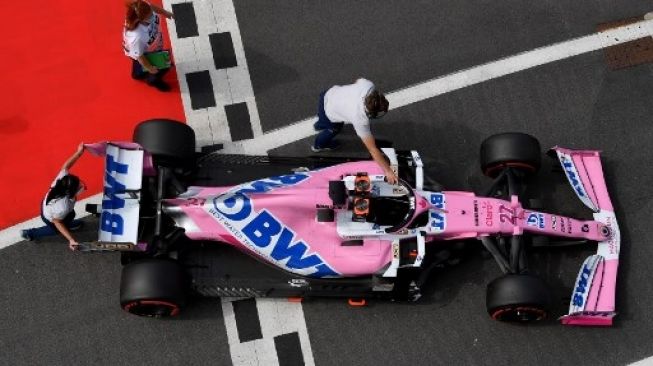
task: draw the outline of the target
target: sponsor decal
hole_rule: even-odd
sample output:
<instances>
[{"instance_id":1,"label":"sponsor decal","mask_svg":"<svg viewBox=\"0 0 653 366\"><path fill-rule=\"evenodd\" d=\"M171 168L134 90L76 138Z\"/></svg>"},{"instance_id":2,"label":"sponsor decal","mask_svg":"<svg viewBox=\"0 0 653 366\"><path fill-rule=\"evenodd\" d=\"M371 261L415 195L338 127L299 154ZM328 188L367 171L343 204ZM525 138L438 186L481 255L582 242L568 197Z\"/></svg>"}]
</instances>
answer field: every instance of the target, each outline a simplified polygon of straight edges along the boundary
<instances>
[{"instance_id":1,"label":"sponsor decal","mask_svg":"<svg viewBox=\"0 0 653 366\"><path fill-rule=\"evenodd\" d=\"M296 174L280 176L251 182L237 187L212 199L211 204L207 205L208 211L227 230L238 240L253 251L291 272L316 277L339 276L317 253L307 254L311 248L302 240L296 237L295 232L284 224L266 209L256 210L248 194L255 193L263 193L281 187L292 186L308 178L310 176L301 172Z\"/></svg>"},{"instance_id":2,"label":"sponsor decal","mask_svg":"<svg viewBox=\"0 0 653 366\"><path fill-rule=\"evenodd\" d=\"M308 285L308 282L304 279L292 279L288 281L288 282L291 287L304 287Z\"/></svg>"},{"instance_id":3,"label":"sponsor decal","mask_svg":"<svg viewBox=\"0 0 653 366\"><path fill-rule=\"evenodd\" d=\"M609 236L599 243L597 253L607 260L613 260L619 258L620 246L620 232L618 222L613 212L603 211L594 215L594 220L602 222L609 231Z\"/></svg>"},{"instance_id":4,"label":"sponsor decal","mask_svg":"<svg viewBox=\"0 0 653 366\"><path fill-rule=\"evenodd\" d=\"M140 190L142 180L143 150L137 150L123 149L115 145L107 144L106 149L105 162L104 185L102 203L102 212L100 218L98 237L100 241L136 243L138 234L138 216L140 208L138 201L138 194L133 192Z\"/></svg>"},{"instance_id":5,"label":"sponsor decal","mask_svg":"<svg viewBox=\"0 0 653 366\"><path fill-rule=\"evenodd\" d=\"M393 258L398 259L400 254L400 245L398 241L394 242L393 242L392 246L393 254Z\"/></svg>"},{"instance_id":6,"label":"sponsor decal","mask_svg":"<svg viewBox=\"0 0 653 366\"><path fill-rule=\"evenodd\" d=\"M557 216L553 216L552 214L551 219L551 225L553 231L557 230Z\"/></svg>"},{"instance_id":7,"label":"sponsor decal","mask_svg":"<svg viewBox=\"0 0 653 366\"><path fill-rule=\"evenodd\" d=\"M484 218L486 226L493 226L494 221L493 208L492 204L488 201L483 201L481 207L482 205L482 208L485 212L485 218Z\"/></svg>"},{"instance_id":8,"label":"sponsor decal","mask_svg":"<svg viewBox=\"0 0 653 366\"><path fill-rule=\"evenodd\" d=\"M473 203L474 221L474 225L478 227L479 225L479 212L478 201L474 199Z\"/></svg>"},{"instance_id":9,"label":"sponsor decal","mask_svg":"<svg viewBox=\"0 0 653 366\"><path fill-rule=\"evenodd\" d=\"M572 220L570 218L566 218L567 222L567 233L570 234L571 234L572 230Z\"/></svg>"},{"instance_id":10,"label":"sponsor decal","mask_svg":"<svg viewBox=\"0 0 653 366\"><path fill-rule=\"evenodd\" d=\"M528 215L527 220L527 225L528 225L532 227L536 227L540 229L544 229L546 225L545 226L546 223L544 214L540 213L532 213Z\"/></svg>"},{"instance_id":11,"label":"sponsor decal","mask_svg":"<svg viewBox=\"0 0 653 366\"><path fill-rule=\"evenodd\" d=\"M117 174L126 175L129 173L129 165L117 162L114 156L107 153L106 158L104 183L104 194L102 202L102 212L100 220L100 230L111 233L115 235L123 235L124 220L119 210L125 207L125 200L117 193L121 193L126 190L126 186L113 176Z\"/></svg>"},{"instance_id":12,"label":"sponsor decal","mask_svg":"<svg viewBox=\"0 0 653 366\"><path fill-rule=\"evenodd\" d=\"M558 155L563 169L568 180L572 188L579 198L587 207L596 212L597 208L595 204L590 197L584 186L580 175L576 165L573 160L571 155L558 151Z\"/></svg>"},{"instance_id":13,"label":"sponsor decal","mask_svg":"<svg viewBox=\"0 0 653 366\"><path fill-rule=\"evenodd\" d=\"M561 163L570 182L573 188L576 192L580 198L587 197L584 189L581 184L579 176L573 163L568 157L564 156L561 159Z\"/></svg>"},{"instance_id":14,"label":"sponsor decal","mask_svg":"<svg viewBox=\"0 0 653 366\"><path fill-rule=\"evenodd\" d=\"M588 289L589 279L592 271L588 264L584 264L583 268L579 275L572 300L572 305L579 307L582 307L584 304L586 296L586 293Z\"/></svg>"},{"instance_id":15,"label":"sponsor decal","mask_svg":"<svg viewBox=\"0 0 653 366\"><path fill-rule=\"evenodd\" d=\"M563 217L561 217L560 220L561 231L564 233L566 230L566 226L565 221Z\"/></svg>"},{"instance_id":16,"label":"sponsor decal","mask_svg":"<svg viewBox=\"0 0 653 366\"><path fill-rule=\"evenodd\" d=\"M441 193L432 193L430 197L430 201L431 205L436 209L430 209L430 221L431 231L436 231L441 232L445 230L446 226L446 216L444 211L446 208L446 204L445 195Z\"/></svg>"},{"instance_id":17,"label":"sponsor decal","mask_svg":"<svg viewBox=\"0 0 653 366\"><path fill-rule=\"evenodd\" d=\"M396 187L392 189L392 193L395 194L406 194L406 192L404 188L402 187Z\"/></svg>"}]
</instances>

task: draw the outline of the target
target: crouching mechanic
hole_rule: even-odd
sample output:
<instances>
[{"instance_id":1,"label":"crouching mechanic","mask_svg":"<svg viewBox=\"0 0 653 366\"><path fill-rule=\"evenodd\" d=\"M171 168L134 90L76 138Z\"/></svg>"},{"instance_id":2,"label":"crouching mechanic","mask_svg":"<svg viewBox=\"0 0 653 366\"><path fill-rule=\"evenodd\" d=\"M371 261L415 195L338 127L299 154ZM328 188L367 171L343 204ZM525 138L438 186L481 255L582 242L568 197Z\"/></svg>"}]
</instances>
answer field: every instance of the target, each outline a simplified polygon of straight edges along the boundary
<instances>
[{"instance_id":1,"label":"crouching mechanic","mask_svg":"<svg viewBox=\"0 0 653 366\"><path fill-rule=\"evenodd\" d=\"M75 153L67 160L51 185L41 205L41 218L46 225L41 227L24 230L21 231L21 236L26 240L32 240L46 236L54 235L58 232L67 239L71 250L77 250L78 244L72 235L70 231L80 229L83 223L81 220L75 220L75 214L74 207L77 197L85 188L83 182L76 176L68 173L72 167L84 152L84 144L81 143Z\"/></svg>"},{"instance_id":2,"label":"crouching mechanic","mask_svg":"<svg viewBox=\"0 0 653 366\"><path fill-rule=\"evenodd\" d=\"M319 132L311 149L316 152L332 150L340 146L333 138L342 130L344 123L351 124L376 163L382 168L389 184L397 184L397 176L392 170L385 157L376 145L375 140L370 130L370 119L377 119L388 113L389 103L382 93L376 89L372 82L360 77L355 83L348 85L336 85L320 94L318 109L318 120L314 125L315 129Z\"/></svg>"}]
</instances>

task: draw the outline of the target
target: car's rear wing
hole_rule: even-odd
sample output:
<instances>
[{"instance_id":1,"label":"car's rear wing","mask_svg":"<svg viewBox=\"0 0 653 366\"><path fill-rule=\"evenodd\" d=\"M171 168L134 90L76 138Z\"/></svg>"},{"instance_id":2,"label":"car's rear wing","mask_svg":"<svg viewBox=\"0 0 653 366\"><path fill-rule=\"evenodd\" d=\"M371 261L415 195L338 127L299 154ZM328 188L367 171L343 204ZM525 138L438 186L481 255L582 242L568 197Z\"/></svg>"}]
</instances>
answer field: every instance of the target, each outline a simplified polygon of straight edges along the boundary
<instances>
[{"instance_id":1,"label":"car's rear wing","mask_svg":"<svg viewBox=\"0 0 653 366\"><path fill-rule=\"evenodd\" d=\"M144 168L147 172L151 167L151 160L138 144L127 142L103 142L85 145L86 149L98 156L104 156L105 160L103 195L100 213L100 223L98 231L98 242L88 244L86 249L91 251L108 250L124 250L128 247L137 248L139 218L140 208L140 193ZM123 245L109 245L113 243Z\"/></svg>"},{"instance_id":2,"label":"car's rear wing","mask_svg":"<svg viewBox=\"0 0 653 366\"><path fill-rule=\"evenodd\" d=\"M576 280L572 295L568 314L560 318L561 322L568 325L603 326L610 326L615 315L615 297L618 262L620 247L620 231L606 185L598 151L586 151L565 149L558 147L553 148L572 188L580 200L594 212L594 219L606 225L611 230L608 239L599 242L597 253L587 258L582 265Z\"/></svg>"}]
</instances>

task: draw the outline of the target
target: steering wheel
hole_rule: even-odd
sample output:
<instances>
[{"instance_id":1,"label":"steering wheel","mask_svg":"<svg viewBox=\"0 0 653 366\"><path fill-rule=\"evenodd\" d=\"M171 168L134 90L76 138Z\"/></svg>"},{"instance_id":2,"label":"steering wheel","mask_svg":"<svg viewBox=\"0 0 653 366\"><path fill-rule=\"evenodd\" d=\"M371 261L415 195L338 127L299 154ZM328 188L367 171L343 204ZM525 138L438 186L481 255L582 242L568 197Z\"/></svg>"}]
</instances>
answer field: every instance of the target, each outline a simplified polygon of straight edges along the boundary
<instances>
[{"instance_id":1,"label":"steering wheel","mask_svg":"<svg viewBox=\"0 0 653 366\"><path fill-rule=\"evenodd\" d=\"M407 191L408 201L404 203L409 204L409 208L407 212L400 222L390 227L385 229L385 233L392 233L400 230L409 224L416 210L416 202L415 195L413 189L407 182L400 178L398 178L398 184L404 187Z\"/></svg>"}]
</instances>

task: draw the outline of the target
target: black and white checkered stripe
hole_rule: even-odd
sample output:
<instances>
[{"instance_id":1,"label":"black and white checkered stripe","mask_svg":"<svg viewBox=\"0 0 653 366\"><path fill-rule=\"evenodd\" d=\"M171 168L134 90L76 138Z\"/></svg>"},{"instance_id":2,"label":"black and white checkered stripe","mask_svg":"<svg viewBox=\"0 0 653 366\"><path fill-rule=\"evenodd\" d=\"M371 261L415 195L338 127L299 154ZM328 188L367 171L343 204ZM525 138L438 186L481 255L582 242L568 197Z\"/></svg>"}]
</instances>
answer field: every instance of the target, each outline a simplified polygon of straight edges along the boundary
<instances>
[{"instance_id":1,"label":"black and white checkered stripe","mask_svg":"<svg viewBox=\"0 0 653 366\"><path fill-rule=\"evenodd\" d=\"M164 0L164 6L174 12L175 20L168 22L173 51L187 123L195 130L199 147L256 138L262 135L261 126L234 7L232 0ZM290 303L284 299L243 299L223 298L222 306L233 365L314 365L313 357L301 303Z\"/></svg>"},{"instance_id":2,"label":"black and white checkered stripe","mask_svg":"<svg viewBox=\"0 0 653 366\"><path fill-rule=\"evenodd\" d=\"M234 365L277 365L284 366L307 365L314 365L314 361L302 309L300 303L291 303L284 299L245 299L231 301L225 298L222 303L222 307L229 341L231 356Z\"/></svg>"},{"instance_id":3,"label":"black and white checkered stripe","mask_svg":"<svg viewBox=\"0 0 653 366\"><path fill-rule=\"evenodd\" d=\"M168 21L171 40L187 123L195 130L199 147L254 138L262 134L261 126L234 7L232 0L196 0L192 1L174 0L164 0L164 6L172 10L175 15L174 21Z\"/></svg>"}]
</instances>

